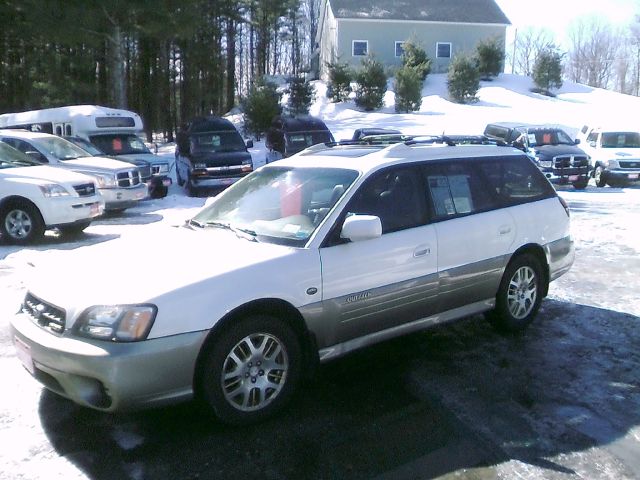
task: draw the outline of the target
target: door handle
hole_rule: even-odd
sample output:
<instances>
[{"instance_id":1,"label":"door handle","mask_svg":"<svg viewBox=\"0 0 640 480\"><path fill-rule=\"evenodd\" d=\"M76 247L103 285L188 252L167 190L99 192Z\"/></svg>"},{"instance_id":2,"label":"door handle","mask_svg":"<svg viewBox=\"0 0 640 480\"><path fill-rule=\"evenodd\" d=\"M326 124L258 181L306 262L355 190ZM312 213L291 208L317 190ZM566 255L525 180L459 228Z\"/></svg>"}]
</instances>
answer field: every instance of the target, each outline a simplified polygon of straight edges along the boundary
<instances>
[{"instance_id":1,"label":"door handle","mask_svg":"<svg viewBox=\"0 0 640 480\"><path fill-rule=\"evenodd\" d=\"M501 226L499 229L499 235L505 235L511 232L511 227L509 226Z\"/></svg>"},{"instance_id":2,"label":"door handle","mask_svg":"<svg viewBox=\"0 0 640 480\"><path fill-rule=\"evenodd\" d=\"M428 246L422 245L417 247L414 251L413 255L415 258L430 254L430 247Z\"/></svg>"}]
</instances>

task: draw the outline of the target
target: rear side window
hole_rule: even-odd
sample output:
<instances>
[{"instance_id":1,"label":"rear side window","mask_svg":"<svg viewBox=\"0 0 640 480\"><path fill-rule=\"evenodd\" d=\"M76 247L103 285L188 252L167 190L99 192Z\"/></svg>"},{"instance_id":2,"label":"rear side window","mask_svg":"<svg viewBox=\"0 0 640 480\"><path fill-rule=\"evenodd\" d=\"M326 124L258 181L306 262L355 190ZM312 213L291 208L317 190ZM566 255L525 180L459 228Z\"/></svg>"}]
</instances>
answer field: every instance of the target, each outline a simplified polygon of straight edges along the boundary
<instances>
[{"instance_id":1,"label":"rear side window","mask_svg":"<svg viewBox=\"0 0 640 480\"><path fill-rule=\"evenodd\" d=\"M491 195L495 195L502 206L508 206L540 200L556 196L555 190L532 162L526 157L508 157L497 159L478 160L477 164L486 182L486 186Z\"/></svg>"},{"instance_id":2,"label":"rear side window","mask_svg":"<svg viewBox=\"0 0 640 480\"><path fill-rule=\"evenodd\" d=\"M496 197L491 195L491 192L486 189L479 174L473 162L457 161L444 164L429 164L424 166L423 170L428 190L427 195L431 205L433 217L438 220L461 216L497 208L499 204Z\"/></svg>"}]
</instances>

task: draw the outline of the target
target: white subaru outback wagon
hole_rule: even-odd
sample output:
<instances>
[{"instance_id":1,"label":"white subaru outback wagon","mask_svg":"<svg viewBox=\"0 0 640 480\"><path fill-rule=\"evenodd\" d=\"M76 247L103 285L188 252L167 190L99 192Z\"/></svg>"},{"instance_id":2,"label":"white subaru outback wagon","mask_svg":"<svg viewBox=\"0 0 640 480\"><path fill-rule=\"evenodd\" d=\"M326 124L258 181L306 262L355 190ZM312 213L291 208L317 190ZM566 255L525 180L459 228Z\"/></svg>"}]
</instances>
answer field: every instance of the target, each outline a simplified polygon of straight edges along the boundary
<instances>
[{"instance_id":1,"label":"white subaru outback wagon","mask_svg":"<svg viewBox=\"0 0 640 480\"><path fill-rule=\"evenodd\" d=\"M550 282L571 268L574 257L568 208L539 170L522 152L510 147L475 145L424 145L418 143L387 146L316 146L288 159L262 167L229 188L182 227L170 228L154 247L180 246L180 262L171 274L150 272L145 283L126 277L104 288L75 276L62 280L59 275L74 268L54 271L55 283L39 272L11 326L18 355L31 374L50 389L83 405L106 411L178 401L196 396L206 402L223 422L242 424L262 419L283 407L305 373L317 362L325 362L371 344L451 320L483 312L499 329L520 330L533 321ZM77 251L75 261L86 262Z\"/></svg>"}]
</instances>

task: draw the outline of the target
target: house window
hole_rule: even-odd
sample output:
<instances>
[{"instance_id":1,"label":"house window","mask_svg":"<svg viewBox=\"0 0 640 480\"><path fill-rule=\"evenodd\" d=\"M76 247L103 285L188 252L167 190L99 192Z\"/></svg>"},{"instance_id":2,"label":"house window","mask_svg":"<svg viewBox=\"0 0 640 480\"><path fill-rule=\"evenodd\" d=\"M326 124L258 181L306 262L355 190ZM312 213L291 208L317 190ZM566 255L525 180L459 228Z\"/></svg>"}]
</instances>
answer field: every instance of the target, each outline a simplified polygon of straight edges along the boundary
<instances>
[{"instance_id":1,"label":"house window","mask_svg":"<svg viewBox=\"0 0 640 480\"><path fill-rule=\"evenodd\" d=\"M403 44L404 46L404 41L395 41L395 57L402 57L404 53L404 51Z\"/></svg>"},{"instance_id":2,"label":"house window","mask_svg":"<svg viewBox=\"0 0 640 480\"><path fill-rule=\"evenodd\" d=\"M452 43L448 42L437 42L436 47L436 58L451 58Z\"/></svg>"},{"instance_id":3,"label":"house window","mask_svg":"<svg viewBox=\"0 0 640 480\"><path fill-rule=\"evenodd\" d=\"M355 56L366 56L368 53L368 41L366 40L354 40L352 43L352 55Z\"/></svg>"}]
</instances>

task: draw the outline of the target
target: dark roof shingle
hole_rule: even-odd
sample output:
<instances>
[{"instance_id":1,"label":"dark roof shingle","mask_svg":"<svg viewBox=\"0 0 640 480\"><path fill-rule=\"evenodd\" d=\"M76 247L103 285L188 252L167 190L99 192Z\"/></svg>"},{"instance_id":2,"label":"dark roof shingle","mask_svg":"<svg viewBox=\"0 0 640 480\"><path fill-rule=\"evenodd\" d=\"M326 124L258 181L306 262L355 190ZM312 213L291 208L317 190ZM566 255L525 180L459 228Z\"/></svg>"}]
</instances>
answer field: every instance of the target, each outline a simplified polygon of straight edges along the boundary
<instances>
[{"instance_id":1,"label":"dark roof shingle","mask_svg":"<svg viewBox=\"0 0 640 480\"><path fill-rule=\"evenodd\" d=\"M494 0L329 0L334 14L338 18L406 20L444 22L503 24L510 24L509 20L499 7Z\"/></svg>"}]
</instances>

